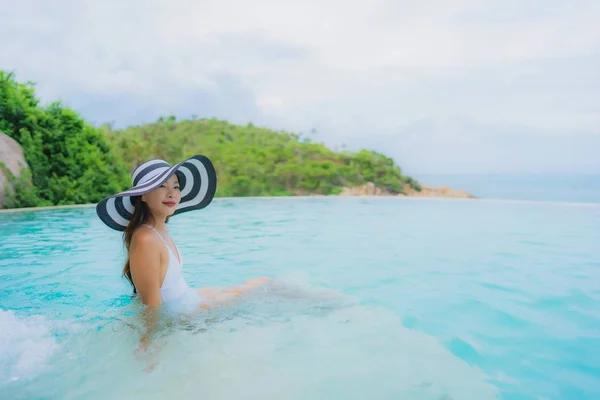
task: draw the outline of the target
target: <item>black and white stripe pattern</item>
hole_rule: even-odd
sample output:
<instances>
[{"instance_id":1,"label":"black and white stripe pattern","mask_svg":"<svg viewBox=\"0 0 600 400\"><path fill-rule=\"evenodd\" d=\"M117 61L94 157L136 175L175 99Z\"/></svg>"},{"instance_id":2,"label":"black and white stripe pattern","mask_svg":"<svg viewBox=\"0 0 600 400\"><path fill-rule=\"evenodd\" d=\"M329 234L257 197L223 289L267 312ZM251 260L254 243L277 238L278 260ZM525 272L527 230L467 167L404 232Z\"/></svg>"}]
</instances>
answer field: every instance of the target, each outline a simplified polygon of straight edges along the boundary
<instances>
[{"instance_id":1,"label":"black and white stripe pattern","mask_svg":"<svg viewBox=\"0 0 600 400\"><path fill-rule=\"evenodd\" d=\"M123 192L108 197L100 201L96 207L97 214L104 223L111 228L120 231L124 230L133 214L134 208L131 201L131 197L138 196L150 192L159 187L175 173L178 177L181 191L181 200L173 215L204 208L209 205L215 195L217 184L216 172L212 163L206 156L196 155L171 167L165 160L151 160L144 163L135 169L132 174L133 187Z\"/></svg>"}]
</instances>

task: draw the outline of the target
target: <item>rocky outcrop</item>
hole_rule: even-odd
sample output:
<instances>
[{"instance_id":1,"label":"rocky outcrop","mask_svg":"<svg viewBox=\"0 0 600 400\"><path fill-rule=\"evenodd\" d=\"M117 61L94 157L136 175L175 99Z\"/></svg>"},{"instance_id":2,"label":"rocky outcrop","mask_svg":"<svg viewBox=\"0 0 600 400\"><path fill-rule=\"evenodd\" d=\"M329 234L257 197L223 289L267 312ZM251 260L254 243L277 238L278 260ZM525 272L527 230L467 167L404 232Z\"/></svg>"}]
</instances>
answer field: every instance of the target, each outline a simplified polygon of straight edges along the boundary
<instances>
[{"instance_id":1,"label":"rocky outcrop","mask_svg":"<svg viewBox=\"0 0 600 400\"><path fill-rule=\"evenodd\" d=\"M11 174L15 177L18 177L24 168L28 168L23 151L19 143L7 135L0 132L0 209L4 208L6 197L9 191L13 190L9 178Z\"/></svg>"},{"instance_id":2,"label":"rocky outcrop","mask_svg":"<svg viewBox=\"0 0 600 400\"><path fill-rule=\"evenodd\" d=\"M343 196L398 196L421 197L432 197L455 198L476 198L475 196L463 190L458 190L443 186L441 187L431 187L423 186L421 191L418 191L407 186L405 189L405 194L395 194L378 187L371 182L351 188L347 187L338 195Z\"/></svg>"},{"instance_id":3,"label":"rocky outcrop","mask_svg":"<svg viewBox=\"0 0 600 400\"><path fill-rule=\"evenodd\" d=\"M455 198L466 198L475 199L476 197L468 192L463 190L453 189L445 186L437 187L431 187L423 186L421 191L417 191L413 189L408 189L406 195L413 197L432 197Z\"/></svg>"},{"instance_id":4,"label":"rocky outcrop","mask_svg":"<svg viewBox=\"0 0 600 400\"><path fill-rule=\"evenodd\" d=\"M346 186L343 190L339 195L342 196L388 196L395 195L383 189L378 187L372 182L365 183L366 184L350 188Z\"/></svg>"}]
</instances>

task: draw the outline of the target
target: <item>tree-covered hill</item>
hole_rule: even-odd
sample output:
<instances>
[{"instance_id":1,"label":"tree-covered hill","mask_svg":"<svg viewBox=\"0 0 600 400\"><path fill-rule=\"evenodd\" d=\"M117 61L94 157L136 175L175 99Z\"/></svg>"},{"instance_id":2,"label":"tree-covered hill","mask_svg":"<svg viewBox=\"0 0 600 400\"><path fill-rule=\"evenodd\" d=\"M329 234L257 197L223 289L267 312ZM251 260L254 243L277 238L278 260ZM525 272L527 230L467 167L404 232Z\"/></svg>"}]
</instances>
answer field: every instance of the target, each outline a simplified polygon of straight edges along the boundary
<instances>
[{"instance_id":1,"label":"tree-covered hill","mask_svg":"<svg viewBox=\"0 0 600 400\"><path fill-rule=\"evenodd\" d=\"M116 131L105 128L105 134L115 154L131 169L146 159L158 157L171 162L176 162L197 153L205 154L213 160L219 177L218 196L264 196L310 194L337 194L345 187L351 187L370 182L392 193L401 193L407 185L415 189L419 188L418 182L409 177L402 175L401 170L390 157L375 152L364 150L355 153L334 151L322 144L312 142L293 133L277 132L250 124L242 126L215 119L185 120L177 122L173 116L153 123Z\"/></svg>"},{"instance_id":2,"label":"tree-covered hill","mask_svg":"<svg viewBox=\"0 0 600 400\"><path fill-rule=\"evenodd\" d=\"M402 174L401 170L390 157L372 151L338 152L293 133L280 132L248 125L242 126L215 119L193 119L178 121L173 117L159 118L156 122L114 131L108 126L97 127L88 123L75 111L64 106L58 100L46 105L41 105L32 82L17 82L13 73L0 70L0 131L12 137L22 146L29 169L21 174L20 178L9 176L11 184L15 189L5 207L22 207L95 203L105 196L130 187L130 172L140 163L150 158L159 157L173 163L197 153L210 157L217 170L219 181L217 196L264 196L318 194L332 195L341 192L344 187L354 187L370 182L387 192L402 193L407 189L420 190L420 185L413 179Z\"/></svg>"}]
</instances>

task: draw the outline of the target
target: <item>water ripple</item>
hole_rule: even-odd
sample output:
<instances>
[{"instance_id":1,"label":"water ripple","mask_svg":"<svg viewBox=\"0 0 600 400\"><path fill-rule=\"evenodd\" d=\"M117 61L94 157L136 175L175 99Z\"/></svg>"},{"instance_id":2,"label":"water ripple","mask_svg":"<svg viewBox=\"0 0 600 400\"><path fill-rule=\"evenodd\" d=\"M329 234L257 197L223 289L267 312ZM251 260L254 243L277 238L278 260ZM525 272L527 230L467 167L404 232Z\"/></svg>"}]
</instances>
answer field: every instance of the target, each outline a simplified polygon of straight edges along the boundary
<instances>
[{"instance_id":1,"label":"water ripple","mask_svg":"<svg viewBox=\"0 0 600 400\"><path fill-rule=\"evenodd\" d=\"M362 308L336 309L296 302L255 305L223 319L217 330L182 330L169 342L173 374L164 369L155 375L155 393L165 395L164 388L185 393L203 376L221 384L202 381L203 393L232 394L226 390L243 387L260 397L261 379L269 376L280 389L279 397L294 398L285 388L295 387L307 398L339 394L379 394L383 398L437 398L449 394L439 387L452 387L456 398L481 398L490 393L483 381L491 383L507 398L531 399L548 398L600 399L600 213L592 207L491 202L349 198L294 199L221 199L204 211L173 219L170 227L184 257L184 276L195 286L234 285L252 277L267 275L308 287L323 285L357 298ZM133 363L123 355L132 353L130 288L120 276L124 258L121 236L103 227L91 208L0 214L0 307L11 315L0 313L0 322L20 331L23 338L11 337L9 341L24 352L20 355L11 353L13 365L0 361L1 370L35 375L23 340L38 341L41 346L40 366L56 354L56 371L76 371L78 394L89 395L91 376L99 377L95 384L116 389L120 386L107 383L117 376L127 376ZM35 394L36 389L59 395L64 388L47 383L63 381L50 379L12 385L11 390ZM41 331L35 331L35 314L45 316ZM360 366L376 368L379 374L370 374ZM104 360L92 365L80 360ZM242 340L252 340L253 346L244 345ZM460 388L479 388L461 393ZM327 309L331 319L322 317ZM65 342L56 342L51 333Z\"/></svg>"}]
</instances>

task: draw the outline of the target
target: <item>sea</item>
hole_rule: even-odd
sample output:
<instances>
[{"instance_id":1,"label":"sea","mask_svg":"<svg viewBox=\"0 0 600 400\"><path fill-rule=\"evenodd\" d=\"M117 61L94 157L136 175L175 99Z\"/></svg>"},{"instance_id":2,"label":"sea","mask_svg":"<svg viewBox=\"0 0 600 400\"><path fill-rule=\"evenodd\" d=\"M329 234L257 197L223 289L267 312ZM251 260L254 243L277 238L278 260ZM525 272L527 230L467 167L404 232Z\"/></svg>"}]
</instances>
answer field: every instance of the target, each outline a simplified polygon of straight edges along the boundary
<instances>
[{"instance_id":1,"label":"sea","mask_svg":"<svg viewBox=\"0 0 600 400\"><path fill-rule=\"evenodd\" d=\"M447 186L452 188L465 190L478 197L486 199L520 200L529 201L590 203L600 203L600 172L587 174L414 174L415 178L424 185L433 186Z\"/></svg>"}]
</instances>

